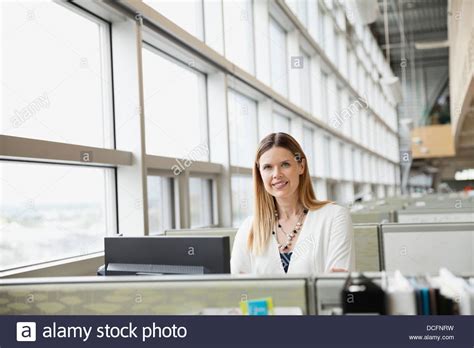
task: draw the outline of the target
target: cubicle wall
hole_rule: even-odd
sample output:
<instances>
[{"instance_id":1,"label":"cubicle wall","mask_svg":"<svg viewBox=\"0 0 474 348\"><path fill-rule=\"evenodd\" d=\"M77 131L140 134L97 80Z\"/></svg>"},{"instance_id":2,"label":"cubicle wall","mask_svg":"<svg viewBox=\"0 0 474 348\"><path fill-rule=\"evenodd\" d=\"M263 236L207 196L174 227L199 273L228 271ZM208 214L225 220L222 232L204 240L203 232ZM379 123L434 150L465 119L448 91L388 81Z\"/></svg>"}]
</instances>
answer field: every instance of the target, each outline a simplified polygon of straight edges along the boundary
<instances>
[{"instance_id":1,"label":"cubicle wall","mask_svg":"<svg viewBox=\"0 0 474 348\"><path fill-rule=\"evenodd\" d=\"M163 233L167 236L228 236L230 240L230 250L232 250L233 244L237 230L236 228L204 228L200 229L177 229L167 230Z\"/></svg>"},{"instance_id":2,"label":"cubicle wall","mask_svg":"<svg viewBox=\"0 0 474 348\"><path fill-rule=\"evenodd\" d=\"M313 281L314 281L315 294L316 298L315 305L315 312L319 315L335 315L342 314L341 292L347 279L347 275L339 274L329 274L316 277ZM368 272L363 274L377 284L381 286L381 274L374 272Z\"/></svg>"},{"instance_id":3,"label":"cubicle wall","mask_svg":"<svg viewBox=\"0 0 474 348\"><path fill-rule=\"evenodd\" d=\"M398 222L405 223L432 223L455 222L474 222L474 208L451 208L413 207L408 210L402 210L398 212Z\"/></svg>"},{"instance_id":4,"label":"cubicle wall","mask_svg":"<svg viewBox=\"0 0 474 348\"><path fill-rule=\"evenodd\" d=\"M323 315L342 314L342 293L348 274L336 273L312 277L308 275L294 276L268 277L217 275L200 276L124 277L112 277L106 278L94 277L17 279L4 281L0 289L0 315L186 315L226 315L239 314L239 303L243 301L271 297L275 308L275 314L312 314ZM465 279L464 298L467 310L460 314L472 314L474 310L474 291L467 288L468 284L474 285L471 272ZM364 275L382 287L382 274L378 272L365 272ZM413 292L410 303L414 306L415 297ZM458 280L453 280L453 288L459 285ZM410 314L417 313L414 307Z\"/></svg>"},{"instance_id":5,"label":"cubicle wall","mask_svg":"<svg viewBox=\"0 0 474 348\"><path fill-rule=\"evenodd\" d=\"M356 271L361 272L374 272L382 270L382 263L381 250L382 244L381 239L380 224L353 224L354 234L354 240L356 255Z\"/></svg>"},{"instance_id":6,"label":"cubicle wall","mask_svg":"<svg viewBox=\"0 0 474 348\"><path fill-rule=\"evenodd\" d=\"M204 276L137 276L50 278L42 278L5 280L0 288L0 315L141 315L183 315L236 313L240 301L272 296L275 307L291 307L291 313L312 314L309 307L314 308L309 293L311 292L309 280L304 277L288 276L283 278L219 275L208 275Z\"/></svg>"},{"instance_id":7,"label":"cubicle wall","mask_svg":"<svg viewBox=\"0 0 474 348\"><path fill-rule=\"evenodd\" d=\"M383 254L385 270L390 271L399 270L407 274L437 273L441 267L445 267L458 274L474 273L474 223L446 223L424 224L403 224L386 224L382 225Z\"/></svg>"},{"instance_id":8,"label":"cubicle wall","mask_svg":"<svg viewBox=\"0 0 474 348\"><path fill-rule=\"evenodd\" d=\"M355 213L351 213L351 217L352 221L354 224L361 223L373 223L392 222L394 222L390 220L392 219L390 212L370 211L363 211Z\"/></svg>"},{"instance_id":9,"label":"cubicle wall","mask_svg":"<svg viewBox=\"0 0 474 348\"><path fill-rule=\"evenodd\" d=\"M380 255L381 246L380 235L380 229L378 224L353 224L356 254L356 271L378 271L382 270L382 263ZM231 241L231 251L237 229L233 228L226 228L210 229L193 229L171 230L164 231L166 236L229 236Z\"/></svg>"}]
</instances>

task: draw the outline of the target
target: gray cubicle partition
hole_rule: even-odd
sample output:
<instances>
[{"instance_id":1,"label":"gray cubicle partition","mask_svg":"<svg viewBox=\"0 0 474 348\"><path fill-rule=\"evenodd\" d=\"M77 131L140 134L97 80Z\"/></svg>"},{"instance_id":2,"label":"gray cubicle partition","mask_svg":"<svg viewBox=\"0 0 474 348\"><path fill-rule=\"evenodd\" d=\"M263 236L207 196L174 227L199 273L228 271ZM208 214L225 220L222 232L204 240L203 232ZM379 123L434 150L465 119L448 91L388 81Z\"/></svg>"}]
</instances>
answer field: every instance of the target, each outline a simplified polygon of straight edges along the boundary
<instances>
[{"instance_id":1,"label":"gray cubicle partition","mask_svg":"<svg viewBox=\"0 0 474 348\"><path fill-rule=\"evenodd\" d=\"M374 209L370 210L364 209L356 212L351 212L351 218L353 223L380 223L393 222L397 222L397 211L393 209Z\"/></svg>"},{"instance_id":2,"label":"gray cubicle partition","mask_svg":"<svg viewBox=\"0 0 474 348\"><path fill-rule=\"evenodd\" d=\"M436 274L442 266L457 274L474 273L474 223L450 223L408 224L400 223L398 224L382 224L383 262L385 270L390 271L400 270L403 274Z\"/></svg>"},{"instance_id":3,"label":"gray cubicle partition","mask_svg":"<svg viewBox=\"0 0 474 348\"><path fill-rule=\"evenodd\" d=\"M356 271L361 272L374 272L382 270L382 263L381 250L382 244L381 239L380 224L353 224L354 234L354 239L356 255Z\"/></svg>"},{"instance_id":4,"label":"gray cubicle partition","mask_svg":"<svg viewBox=\"0 0 474 348\"><path fill-rule=\"evenodd\" d=\"M398 211L398 222L403 223L427 223L460 222L474 222L474 208L441 208L417 207Z\"/></svg>"},{"instance_id":5,"label":"gray cubicle partition","mask_svg":"<svg viewBox=\"0 0 474 348\"><path fill-rule=\"evenodd\" d=\"M466 199L459 198L455 199L435 200L426 200L422 199L414 201L406 205L406 209L417 208L445 208L449 209L456 208L469 208L474 209L474 201L471 199Z\"/></svg>"},{"instance_id":6,"label":"gray cubicle partition","mask_svg":"<svg viewBox=\"0 0 474 348\"><path fill-rule=\"evenodd\" d=\"M212 308L221 310L238 308L240 301L272 296L274 306L300 308L303 314L313 314L314 304L308 301L314 301L314 294L309 293L313 287L311 282L305 276L265 277L218 275L198 276L122 276L100 277L42 278L3 280L0 289L0 315L167 315L192 315L205 313Z\"/></svg>"},{"instance_id":7,"label":"gray cubicle partition","mask_svg":"<svg viewBox=\"0 0 474 348\"><path fill-rule=\"evenodd\" d=\"M315 306L315 311L317 315L334 315L342 314L341 292L347 278L347 274L329 274L327 275L319 275L314 280L314 284L316 297ZM365 276L373 280L376 284L381 285L381 273L377 272L364 272Z\"/></svg>"},{"instance_id":8,"label":"gray cubicle partition","mask_svg":"<svg viewBox=\"0 0 474 348\"><path fill-rule=\"evenodd\" d=\"M201 228L197 229L175 229L167 230L163 233L167 236L228 236L230 240L230 249L232 252L233 243L237 232L237 228Z\"/></svg>"}]
</instances>

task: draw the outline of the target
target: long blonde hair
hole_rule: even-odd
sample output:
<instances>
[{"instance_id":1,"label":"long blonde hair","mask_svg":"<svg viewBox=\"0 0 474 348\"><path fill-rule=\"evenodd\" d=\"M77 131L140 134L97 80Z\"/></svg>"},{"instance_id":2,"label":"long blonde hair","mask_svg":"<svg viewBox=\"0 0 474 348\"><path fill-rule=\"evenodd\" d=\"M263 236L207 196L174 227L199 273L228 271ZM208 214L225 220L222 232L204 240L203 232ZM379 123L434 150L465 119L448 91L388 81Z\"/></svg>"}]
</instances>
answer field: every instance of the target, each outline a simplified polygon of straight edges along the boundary
<instances>
[{"instance_id":1,"label":"long blonde hair","mask_svg":"<svg viewBox=\"0 0 474 348\"><path fill-rule=\"evenodd\" d=\"M247 244L248 248L256 255L262 254L265 249L270 238L272 229L276 222L276 218L274 212L276 208L275 198L266 191L259 169L259 161L261 156L267 151L274 147L279 147L287 149L294 155L296 160L301 163L304 158L305 160L304 170L300 177L298 191L299 202L307 209L312 210L317 210L332 201L320 201L316 199L308 169L307 159L300 145L290 134L281 133L272 133L268 135L261 141L257 150L253 171L254 203L254 213L253 224L249 233Z\"/></svg>"}]
</instances>

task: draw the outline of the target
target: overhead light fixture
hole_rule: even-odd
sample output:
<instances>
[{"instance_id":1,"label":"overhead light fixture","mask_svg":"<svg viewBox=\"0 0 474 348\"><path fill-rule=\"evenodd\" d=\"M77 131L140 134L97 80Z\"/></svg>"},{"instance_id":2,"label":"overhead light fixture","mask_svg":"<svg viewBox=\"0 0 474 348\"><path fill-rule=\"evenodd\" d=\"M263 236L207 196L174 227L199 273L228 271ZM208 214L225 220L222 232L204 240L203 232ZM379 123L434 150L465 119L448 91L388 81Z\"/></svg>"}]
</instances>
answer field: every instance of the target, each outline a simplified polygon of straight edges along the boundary
<instances>
[{"instance_id":1,"label":"overhead light fixture","mask_svg":"<svg viewBox=\"0 0 474 348\"><path fill-rule=\"evenodd\" d=\"M378 3L378 0L347 0L344 2L346 11L347 18L353 23L368 24L372 23L376 21L380 14Z\"/></svg>"},{"instance_id":2,"label":"overhead light fixture","mask_svg":"<svg viewBox=\"0 0 474 348\"><path fill-rule=\"evenodd\" d=\"M465 169L461 171L457 171L455 174L455 180L459 181L468 180L474 180L474 169Z\"/></svg>"},{"instance_id":3,"label":"overhead light fixture","mask_svg":"<svg viewBox=\"0 0 474 348\"><path fill-rule=\"evenodd\" d=\"M440 41L420 42L415 42L415 49L419 50L423 50L436 49L445 48L449 47L449 41L447 40L442 40L444 41Z\"/></svg>"}]
</instances>

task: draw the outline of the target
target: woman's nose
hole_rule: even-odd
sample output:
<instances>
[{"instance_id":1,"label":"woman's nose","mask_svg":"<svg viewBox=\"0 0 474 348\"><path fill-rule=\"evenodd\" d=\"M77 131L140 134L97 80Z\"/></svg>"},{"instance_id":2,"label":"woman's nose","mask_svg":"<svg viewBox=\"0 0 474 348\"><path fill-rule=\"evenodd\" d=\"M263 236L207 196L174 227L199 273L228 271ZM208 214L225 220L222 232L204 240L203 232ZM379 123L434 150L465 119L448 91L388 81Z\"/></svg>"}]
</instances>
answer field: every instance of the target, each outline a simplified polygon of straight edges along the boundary
<instances>
[{"instance_id":1,"label":"woman's nose","mask_svg":"<svg viewBox=\"0 0 474 348\"><path fill-rule=\"evenodd\" d=\"M273 177L276 178L280 177L281 175L281 171L279 167L275 167L275 169L273 171Z\"/></svg>"}]
</instances>

